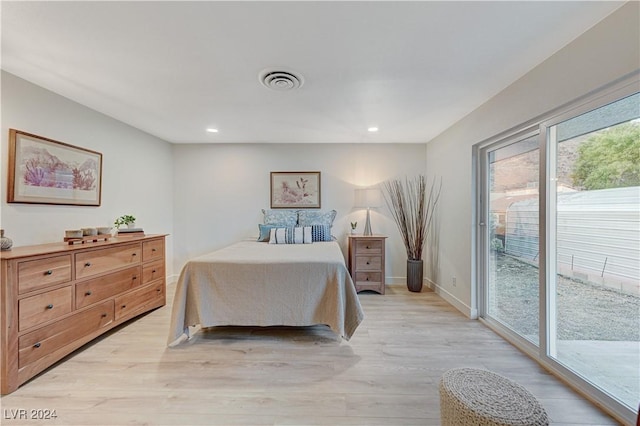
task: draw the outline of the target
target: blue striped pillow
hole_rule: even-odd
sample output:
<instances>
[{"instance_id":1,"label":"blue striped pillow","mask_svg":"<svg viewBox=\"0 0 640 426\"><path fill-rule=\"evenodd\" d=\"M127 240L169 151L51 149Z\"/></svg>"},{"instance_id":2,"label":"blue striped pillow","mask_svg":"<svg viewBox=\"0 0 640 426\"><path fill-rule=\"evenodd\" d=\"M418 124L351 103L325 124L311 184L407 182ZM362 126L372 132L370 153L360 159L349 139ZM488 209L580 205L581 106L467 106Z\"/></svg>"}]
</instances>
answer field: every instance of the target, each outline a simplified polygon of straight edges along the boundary
<instances>
[{"instance_id":1,"label":"blue striped pillow","mask_svg":"<svg viewBox=\"0 0 640 426\"><path fill-rule=\"evenodd\" d=\"M270 230L269 244L310 244L313 242L312 237L312 227L275 227Z\"/></svg>"},{"instance_id":2,"label":"blue striped pillow","mask_svg":"<svg viewBox=\"0 0 640 426\"><path fill-rule=\"evenodd\" d=\"M312 241L316 242L321 241L332 241L333 239L331 233L331 227L327 225L321 225L317 224L315 225L311 225L311 231Z\"/></svg>"}]
</instances>

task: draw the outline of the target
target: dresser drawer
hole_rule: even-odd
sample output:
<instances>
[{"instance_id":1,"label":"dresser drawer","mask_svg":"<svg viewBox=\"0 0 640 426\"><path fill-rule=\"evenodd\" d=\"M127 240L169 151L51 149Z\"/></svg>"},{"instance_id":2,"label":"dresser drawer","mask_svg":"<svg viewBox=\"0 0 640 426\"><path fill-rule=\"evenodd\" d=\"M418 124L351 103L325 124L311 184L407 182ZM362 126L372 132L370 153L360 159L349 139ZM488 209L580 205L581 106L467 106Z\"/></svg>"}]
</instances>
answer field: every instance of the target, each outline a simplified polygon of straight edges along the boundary
<instances>
[{"instance_id":1,"label":"dresser drawer","mask_svg":"<svg viewBox=\"0 0 640 426\"><path fill-rule=\"evenodd\" d=\"M164 239L158 239L160 240L147 241L143 243L143 261L146 262L148 261L164 259Z\"/></svg>"},{"instance_id":2,"label":"dresser drawer","mask_svg":"<svg viewBox=\"0 0 640 426\"><path fill-rule=\"evenodd\" d=\"M77 254L75 259L76 275L76 279L81 279L127 266L132 266L141 263L141 244L137 243L100 250L90 251Z\"/></svg>"},{"instance_id":3,"label":"dresser drawer","mask_svg":"<svg viewBox=\"0 0 640 426\"><path fill-rule=\"evenodd\" d=\"M72 291L71 286L61 288L19 300L19 330L25 330L34 326L59 317L70 312L72 307Z\"/></svg>"},{"instance_id":4,"label":"dresser drawer","mask_svg":"<svg viewBox=\"0 0 640 426\"><path fill-rule=\"evenodd\" d=\"M383 253L383 248L384 240L357 240L355 249L356 251L356 255L379 255Z\"/></svg>"},{"instance_id":5,"label":"dresser drawer","mask_svg":"<svg viewBox=\"0 0 640 426\"><path fill-rule=\"evenodd\" d=\"M115 299L115 319L118 320L126 316L132 315L146 311L148 306L157 303L159 299L164 299L164 293L165 289L164 280L132 291Z\"/></svg>"},{"instance_id":6,"label":"dresser drawer","mask_svg":"<svg viewBox=\"0 0 640 426\"><path fill-rule=\"evenodd\" d=\"M88 335L113 322L114 316L113 300L110 300L94 307L54 323L50 325L26 334L19 338L19 352L18 359L20 368L37 360L87 335Z\"/></svg>"},{"instance_id":7,"label":"dresser drawer","mask_svg":"<svg viewBox=\"0 0 640 426\"><path fill-rule=\"evenodd\" d=\"M363 271L380 271L382 268L382 258L379 256L356 256L356 267L355 272Z\"/></svg>"},{"instance_id":8,"label":"dresser drawer","mask_svg":"<svg viewBox=\"0 0 640 426\"><path fill-rule=\"evenodd\" d=\"M21 294L40 289L53 285L71 281L71 255L63 255L43 259L21 262L18 265L18 292Z\"/></svg>"},{"instance_id":9,"label":"dresser drawer","mask_svg":"<svg viewBox=\"0 0 640 426\"><path fill-rule=\"evenodd\" d=\"M144 266L142 276L143 276L142 283L145 284L160 278L164 278L165 274L165 268L164 259Z\"/></svg>"},{"instance_id":10,"label":"dresser drawer","mask_svg":"<svg viewBox=\"0 0 640 426\"><path fill-rule=\"evenodd\" d=\"M136 286L141 285L141 281L140 266L137 266L96 278L80 283L76 284L76 290L75 305L77 309L96 303L107 298L129 290Z\"/></svg>"}]
</instances>

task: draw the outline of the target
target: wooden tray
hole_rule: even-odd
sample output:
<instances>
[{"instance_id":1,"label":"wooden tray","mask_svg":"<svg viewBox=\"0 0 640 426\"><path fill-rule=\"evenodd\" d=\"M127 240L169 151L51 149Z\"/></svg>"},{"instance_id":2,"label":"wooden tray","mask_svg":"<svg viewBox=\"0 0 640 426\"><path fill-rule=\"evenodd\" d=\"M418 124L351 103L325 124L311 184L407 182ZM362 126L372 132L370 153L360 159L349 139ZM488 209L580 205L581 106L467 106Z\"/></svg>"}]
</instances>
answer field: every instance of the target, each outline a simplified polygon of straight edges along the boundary
<instances>
[{"instance_id":1,"label":"wooden tray","mask_svg":"<svg viewBox=\"0 0 640 426\"><path fill-rule=\"evenodd\" d=\"M70 237L65 237L64 240L66 242L70 245L72 245L76 243L84 244L86 242L90 242L107 241L110 237L111 239L111 235L105 235L107 234L103 235L97 235L80 237L76 238Z\"/></svg>"}]
</instances>

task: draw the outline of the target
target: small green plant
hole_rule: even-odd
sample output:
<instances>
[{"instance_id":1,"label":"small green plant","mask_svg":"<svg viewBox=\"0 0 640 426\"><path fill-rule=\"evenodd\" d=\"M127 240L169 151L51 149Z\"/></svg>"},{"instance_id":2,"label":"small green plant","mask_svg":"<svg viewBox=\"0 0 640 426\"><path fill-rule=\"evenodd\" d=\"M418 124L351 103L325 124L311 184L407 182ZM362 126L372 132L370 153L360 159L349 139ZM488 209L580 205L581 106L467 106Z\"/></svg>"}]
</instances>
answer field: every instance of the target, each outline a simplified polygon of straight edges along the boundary
<instances>
[{"instance_id":1,"label":"small green plant","mask_svg":"<svg viewBox=\"0 0 640 426\"><path fill-rule=\"evenodd\" d=\"M353 230L355 230L357 226L357 221L355 222L350 222L351 228Z\"/></svg>"},{"instance_id":2,"label":"small green plant","mask_svg":"<svg viewBox=\"0 0 640 426\"><path fill-rule=\"evenodd\" d=\"M500 253L504 253L504 246L502 241L498 238L493 238L490 245L491 249L492 250Z\"/></svg>"},{"instance_id":3,"label":"small green plant","mask_svg":"<svg viewBox=\"0 0 640 426\"><path fill-rule=\"evenodd\" d=\"M135 223L136 219L134 216L130 215L123 215L115 220L114 224L118 230L121 225L127 225Z\"/></svg>"}]
</instances>

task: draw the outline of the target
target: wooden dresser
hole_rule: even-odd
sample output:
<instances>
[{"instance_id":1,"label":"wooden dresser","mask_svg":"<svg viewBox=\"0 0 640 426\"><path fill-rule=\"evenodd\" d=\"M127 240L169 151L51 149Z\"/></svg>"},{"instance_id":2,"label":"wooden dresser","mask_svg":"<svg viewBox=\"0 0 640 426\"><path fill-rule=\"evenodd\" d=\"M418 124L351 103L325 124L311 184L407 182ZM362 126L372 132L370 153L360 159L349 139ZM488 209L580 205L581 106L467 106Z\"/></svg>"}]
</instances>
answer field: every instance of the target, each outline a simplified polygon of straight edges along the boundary
<instances>
[{"instance_id":1,"label":"wooden dresser","mask_svg":"<svg viewBox=\"0 0 640 426\"><path fill-rule=\"evenodd\" d=\"M115 238L105 241L73 245L61 243L19 247L0 253L1 264L0 313L0 394L12 393L20 385L73 351L112 328L144 312L165 305L165 235L147 235L149 236Z\"/></svg>"},{"instance_id":2,"label":"wooden dresser","mask_svg":"<svg viewBox=\"0 0 640 426\"><path fill-rule=\"evenodd\" d=\"M385 293L385 240L387 237L379 235L368 236L356 235L349 235L349 269L357 291L370 290L383 294Z\"/></svg>"}]
</instances>

